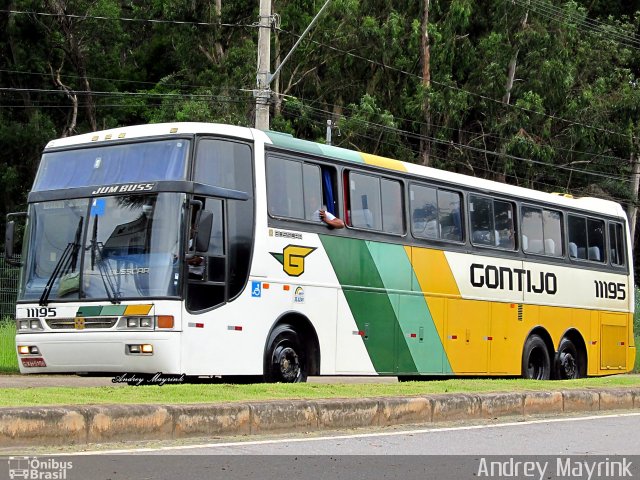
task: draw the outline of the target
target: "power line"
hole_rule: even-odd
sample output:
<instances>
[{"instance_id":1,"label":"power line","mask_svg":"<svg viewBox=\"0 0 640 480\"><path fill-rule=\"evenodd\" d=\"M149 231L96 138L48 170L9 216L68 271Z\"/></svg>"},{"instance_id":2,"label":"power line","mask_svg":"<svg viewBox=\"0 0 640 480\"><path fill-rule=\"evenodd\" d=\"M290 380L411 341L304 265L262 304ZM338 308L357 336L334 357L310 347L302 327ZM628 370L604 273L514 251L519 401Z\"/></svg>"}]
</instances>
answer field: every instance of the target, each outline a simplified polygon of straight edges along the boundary
<instances>
[{"instance_id":1,"label":"power line","mask_svg":"<svg viewBox=\"0 0 640 480\"><path fill-rule=\"evenodd\" d=\"M470 168L474 173L479 171L493 175L493 178L501 177L515 179L515 184L519 186L522 180L514 174L505 172L500 172L478 165L472 166L457 159L446 158L436 155L431 154L430 157L450 164L454 163L465 167L466 171ZM399 146L415 154L419 154L416 150L407 145L388 142L383 139L373 137L354 130L352 134L357 137L377 142L384 145ZM549 187L549 191L559 191L570 193L574 193L577 197L583 194L578 192L578 189L568 189L563 185L558 185L549 183L539 180L532 180L534 185ZM607 192L609 198L621 203L629 203L629 199L612 195ZM322 119L315 122L320 126L324 126ZM540 190L539 186L535 189ZM525 187L528 188L533 188L535 187Z\"/></svg>"},{"instance_id":2,"label":"power line","mask_svg":"<svg viewBox=\"0 0 640 480\"><path fill-rule=\"evenodd\" d=\"M557 147L549 145L550 148L575 154L586 155L596 157L594 160L605 159L617 160L626 163L630 160L620 157L593 153ZM303 104L303 108L317 111L328 117L336 115L333 112ZM455 132L460 132L469 133L477 136L480 132L473 132L466 130L461 130L450 127L443 126L435 124L431 124L432 127L436 127L451 130ZM407 122L422 126L426 125L426 123L414 120L394 116L393 119L401 122ZM503 137L491 134L481 134L484 136L495 139L502 142L507 141ZM350 111L349 106L343 107L343 111ZM329 107L335 107L335 105L328 104ZM406 132L403 130L397 130L400 132ZM615 166L619 166L618 164L614 164Z\"/></svg>"},{"instance_id":3,"label":"power line","mask_svg":"<svg viewBox=\"0 0 640 480\"><path fill-rule=\"evenodd\" d=\"M121 21L141 23L166 24L170 24L196 26L225 27L252 28L257 28L258 24L234 24L218 22L201 22L172 20L146 19L123 17L113 17L90 15L83 15L56 13L28 11L8 10L0 10L3 13L52 17L61 17L72 18L82 20L89 19L115 21Z\"/></svg>"},{"instance_id":4,"label":"power line","mask_svg":"<svg viewBox=\"0 0 640 480\"><path fill-rule=\"evenodd\" d=\"M209 94L183 93L165 93L143 92L117 92L95 91L71 90L69 93L76 95L85 96L93 95L98 96L125 97L156 97L160 98L165 97L182 97L205 98L211 98L224 97L224 96ZM0 87L0 92L23 92L30 93L61 94L66 95L67 93L61 90L57 89L31 88Z\"/></svg>"},{"instance_id":5,"label":"power line","mask_svg":"<svg viewBox=\"0 0 640 480\"><path fill-rule=\"evenodd\" d=\"M632 183L628 178L615 175L612 173L605 173L593 172L563 165L555 165L537 160L520 157L510 154L497 152L460 143L447 140L443 140L418 134L397 128L379 124L365 120L352 118L351 121L358 122L369 126L373 126L379 129L401 134L408 138L412 138L416 140L427 140L440 145L468 150L474 152L508 159L551 167L566 171L592 176L611 179L626 183ZM331 112L324 111L323 114L331 114Z\"/></svg>"},{"instance_id":6,"label":"power line","mask_svg":"<svg viewBox=\"0 0 640 480\"><path fill-rule=\"evenodd\" d=\"M588 31L588 33L606 35L618 43L623 44L631 48L638 49L640 46L640 40L634 36L632 37L620 32L616 26L603 22L585 17L573 13L551 4L545 3L539 0L509 0L525 9L531 10L550 20L556 21L573 22L584 31Z\"/></svg>"}]
</instances>

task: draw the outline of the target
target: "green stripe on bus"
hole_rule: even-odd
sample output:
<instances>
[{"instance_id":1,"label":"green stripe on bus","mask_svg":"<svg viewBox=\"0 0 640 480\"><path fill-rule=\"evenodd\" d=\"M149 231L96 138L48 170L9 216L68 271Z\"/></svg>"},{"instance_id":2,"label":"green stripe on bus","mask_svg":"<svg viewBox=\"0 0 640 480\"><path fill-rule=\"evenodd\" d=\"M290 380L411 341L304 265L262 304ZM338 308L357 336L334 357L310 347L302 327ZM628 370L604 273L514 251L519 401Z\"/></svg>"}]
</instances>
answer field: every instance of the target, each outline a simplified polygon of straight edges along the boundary
<instances>
[{"instance_id":1,"label":"green stripe on bus","mask_svg":"<svg viewBox=\"0 0 640 480\"><path fill-rule=\"evenodd\" d=\"M365 332L366 338L364 343L374 367L378 373L396 373L396 358L403 359L402 369L416 372L416 365L411 360L412 356L405 341L395 341L400 332L393 302L397 300L397 295L393 296L388 295L378 269L369 249L364 241L330 236L320 236L321 240L334 269L359 330Z\"/></svg>"},{"instance_id":2,"label":"green stripe on bus","mask_svg":"<svg viewBox=\"0 0 640 480\"><path fill-rule=\"evenodd\" d=\"M77 317L85 317L100 316L101 310L102 310L102 306L80 306L76 314Z\"/></svg>"},{"instance_id":3,"label":"green stripe on bus","mask_svg":"<svg viewBox=\"0 0 640 480\"><path fill-rule=\"evenodd\" d=\"M106 306L103 306L100 314L103 316L120 316L124 314L127 307L126 305L110 305Z\"/></svg>"},{"instance_id":4,"label":"green stripe on bus","mask_svg":"<svg viewBox=\"0 0 640 480\"><path fill-rule=\"evenodd\" d=\"M314 142L302 140L295 138L290 135L277 132L267 131L266 134L275 146L312 154L319 156L326 156L338 159L359 163L364 163L362 156L357 152L338 147L320 144Z\"/></svg>"},{"instance_id":5,"label":"green stripe on bus","mask_svg":"<svg viewBox=\"0 0 640 480\"><path fill-rule=\"evenodd\" d=\"M445 373L452 373L443 345L424 297L420 291L418 282L407 254L403 246L376 242L366 242L381 278L389 294L396 316L399 320L400 334L403 338L398 338L398 342L405 342L412 358L398 357L398 373L411 373L420 372L432 374ZM402 353L405 349L400 349L398 353ZM412 366L418 370L411 370Z\"/></svg>"}]
</instances>

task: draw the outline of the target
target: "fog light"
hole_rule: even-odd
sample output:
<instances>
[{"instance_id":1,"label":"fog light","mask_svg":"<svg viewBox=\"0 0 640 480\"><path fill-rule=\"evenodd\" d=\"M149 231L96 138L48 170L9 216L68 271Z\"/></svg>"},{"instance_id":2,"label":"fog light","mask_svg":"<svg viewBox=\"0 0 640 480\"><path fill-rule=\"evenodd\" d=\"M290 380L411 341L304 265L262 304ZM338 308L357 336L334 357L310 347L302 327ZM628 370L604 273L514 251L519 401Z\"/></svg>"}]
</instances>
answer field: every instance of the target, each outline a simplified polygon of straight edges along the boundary
<instances>
[{"instance_id":1,"label":"fog light","mask_svg":"<svg viewBox=\"0 0 640 480\"><path fill-rule=\"evenodd\" d=\"M39 348L36 346L30 346L29 349L29 353L35 355L39 355L40 353Z\"/></svg>"},{"instance_id":2,"label":"fog light","mask_svg":"<svg viewBox=\"0 0 640 480\"><path fill-rule=\"evenodd\" d=\"M150 344L142 344L141 347L142 353L153 353L153 346Z\"/></svg>"},{"instance_id":3,"label":"fog light","mask_svg":"<svg viewBox=\"0 0 640 480\"><path fill-rule=\"evenodd\" d=\"M138 318L134 318L136 317L132 318L128 318L127 321L127 327L132 328L137 328L138 326Z\"/></svg>"},{"instance_id":4,"label":"fog light","mask_svg":"<svg viewBox=\"0 0 640 480\"><path fill-rule=\"evenodd\" d=\"M139 354L140 352L140 345L128 345L129 353Z\"/></svg>"},{"instance_id":5,"label":"fog light","mask_svg":"<svg viewBox=\"0 0 640 480\"><path fill-rule=\"evenodd\" d=\"M140 327L143 328L151 328L153 323L152 324L152 319L149 317L144 317L140 319Z\"/></svg>"},{"instance_id":6,"label":"fog light","mask_svg":"<svg viewBox=\"0 0 640 480\"><path fill-rule=\"evenodd\" d=\"M22 346L18 346L18 350L19 354L24 355L28 355L30 352L30 347L28 346L20 345Z\"/></svg>"}]
</instances>

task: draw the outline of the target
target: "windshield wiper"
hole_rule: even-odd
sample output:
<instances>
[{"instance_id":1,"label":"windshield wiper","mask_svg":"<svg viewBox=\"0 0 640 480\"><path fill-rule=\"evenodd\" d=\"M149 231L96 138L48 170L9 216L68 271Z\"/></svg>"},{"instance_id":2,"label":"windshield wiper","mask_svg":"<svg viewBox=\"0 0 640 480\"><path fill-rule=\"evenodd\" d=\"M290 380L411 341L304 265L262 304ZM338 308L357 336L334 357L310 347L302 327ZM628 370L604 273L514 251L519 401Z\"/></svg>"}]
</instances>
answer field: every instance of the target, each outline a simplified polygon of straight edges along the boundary
<instances>
[{"instance_id":1,"label":"windshield wiper","mask_svg":"<svg viewBox=\"0 0 640 480\"><path fill-rule=\"evenodd\" d=\"M104 246L102 242L97 242L98 221L98 217L96 214L94 221L90 248L91 250L91 269L94 270L96 265L101 276L109 301L114 304L120 303L120 293L113 280L114 275L109 262L104 259L103 254L103 250Z\"/></svg>"},{"instance_id":2,"label":"windshield wiper","mask_svg":"<svg viewBox=\"0 0 640 480\"><path fill-rule=\"evenodd\" d=\"M39 301L39 305L43 306L47 305L48 300L55 281L61 273L64 275L70 271L74 273L77 262L83 223L83 216L79 220L74 239L74 241L68 244L63 252L45 286Z\"/></svg>"}]
</instances>

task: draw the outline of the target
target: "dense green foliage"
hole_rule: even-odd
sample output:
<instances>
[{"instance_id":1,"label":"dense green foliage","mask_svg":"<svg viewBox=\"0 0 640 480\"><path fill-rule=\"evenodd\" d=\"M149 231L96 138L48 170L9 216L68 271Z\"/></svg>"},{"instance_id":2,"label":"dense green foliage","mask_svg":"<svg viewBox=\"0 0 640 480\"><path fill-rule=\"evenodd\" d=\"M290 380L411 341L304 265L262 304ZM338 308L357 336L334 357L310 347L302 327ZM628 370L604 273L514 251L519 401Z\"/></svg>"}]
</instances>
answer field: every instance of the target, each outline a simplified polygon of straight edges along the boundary
<instances>
[{"instance_id":1,"label":"dense green foliage","mask_svg":"<svg viewBox=\"0 0 640 480\"><path fill-rule=\"evenodd\" d=\"M323 142L327 118L337 122L334 144L409 161L426 161L433 166L543 190L602 196L630 205L636 200L630 179L633 157L639 154L640 38L636 36L640 22L640 1L560 0L431 0L429 12L430 84L423 83L421 44L424 0L334 0L273 82L272 128ZM120 125L179 120L211 121L253 125L258 2L181 0L138 2L118 0L8 0L0 14L0 181L0 216L23 205L43 146L50 138ZM325 1L273 0L273 11L279 15L272 37L272 72Z\"/></svg>"}]
</instances>

